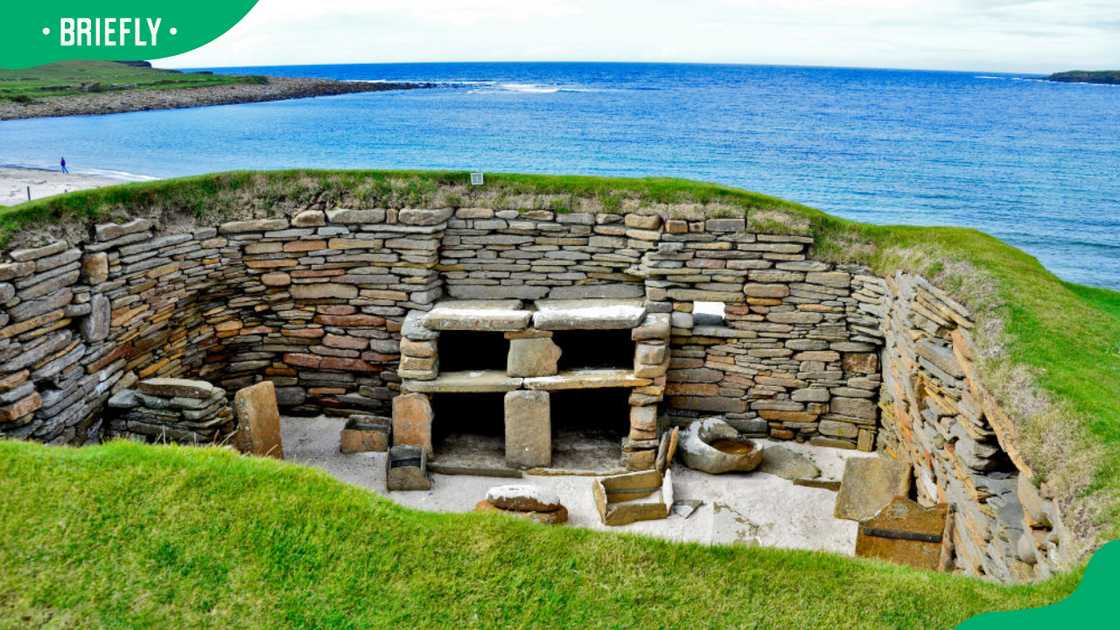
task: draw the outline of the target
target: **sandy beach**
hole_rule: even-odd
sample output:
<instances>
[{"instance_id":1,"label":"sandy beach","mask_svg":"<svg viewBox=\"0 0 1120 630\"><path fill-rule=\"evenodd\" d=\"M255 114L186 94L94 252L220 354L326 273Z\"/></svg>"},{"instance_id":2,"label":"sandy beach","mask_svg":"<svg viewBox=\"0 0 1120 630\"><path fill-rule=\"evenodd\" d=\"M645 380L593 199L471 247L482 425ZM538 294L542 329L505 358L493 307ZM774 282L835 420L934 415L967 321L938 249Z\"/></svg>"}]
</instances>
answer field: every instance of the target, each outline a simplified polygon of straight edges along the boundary
<instances>
[{"instance_id":1,"label":"sandy beach","mask_svg":"<svg viewBox=\"0 0 1120 630\"><path fill-rule=\"evenodd\" d=\"M136 181L140 178L119 177L99 174L73 173L67 174L54 170L6 166L0 166L0 205L8 206L27 202L30 196L32 200L79 190Z\"/></svg>"}]
</instances>

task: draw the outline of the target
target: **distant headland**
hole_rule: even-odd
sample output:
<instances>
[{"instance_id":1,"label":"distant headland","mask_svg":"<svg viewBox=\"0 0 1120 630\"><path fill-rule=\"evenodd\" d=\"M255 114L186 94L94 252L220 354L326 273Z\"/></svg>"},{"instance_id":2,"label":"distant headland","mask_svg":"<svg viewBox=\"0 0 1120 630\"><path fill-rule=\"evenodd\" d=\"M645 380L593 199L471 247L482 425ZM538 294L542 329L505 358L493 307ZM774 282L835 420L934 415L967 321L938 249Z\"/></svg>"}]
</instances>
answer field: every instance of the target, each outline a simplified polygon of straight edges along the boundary
<instances>
[{"instance_id":1,"label":"distant headland","mask_svg":"<svg viewBox=\"0 0 1120 630\"><path fill-rule=\"evenodd\" d=\"M1084 71L1077 70L1055 73L1050 75L1047 80L1059 82L1107 84L1120 85L1120 70L1102 71Z\"/></svg>"},{"instance_id":2,"label":"distant headland","mask_svg":"<svg viewBox=\"0 0 1120 630\"><path fill-rule=\"evenodd\" d=\"M186 72L152 68L148 62L113 62L93 61L56 63L23 70L0 70L0 120L79 115L87 115L281 100L352 93L436 87L433 83L340 81L326 79L214 74L210 72Z\"/></svg>"}]
</instances>

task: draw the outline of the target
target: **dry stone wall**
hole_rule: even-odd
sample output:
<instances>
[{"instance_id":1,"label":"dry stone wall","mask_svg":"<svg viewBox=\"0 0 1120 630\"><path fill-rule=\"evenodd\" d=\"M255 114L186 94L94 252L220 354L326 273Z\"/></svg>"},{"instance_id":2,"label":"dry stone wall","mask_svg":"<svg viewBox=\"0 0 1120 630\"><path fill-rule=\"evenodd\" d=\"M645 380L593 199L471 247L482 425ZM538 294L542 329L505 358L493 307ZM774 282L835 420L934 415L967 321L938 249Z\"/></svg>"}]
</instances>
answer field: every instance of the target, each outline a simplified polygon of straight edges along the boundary
<instances>
[{"instance_id":1,"label":"dry stone wall","mask_svg":"<svg viewBox=\"0 0 1120 630\"><path fill-rule=\"evenodd\" d=\"M899 273L880 283L886 345L883 355L883 412L880 447L890 455L913 464L918 501L926 505L944 503L951 505L951 536L956 568L972 575L989 576L1006 582L1046 577L1074 563L1074 545L1052 497L1044 497L1031 479L1031 470L1016 449L1012 424L985 388L975 368L976 352L971 335L975 323L968 309L919 276Z\"/></svg>"},{"instance_id":2,"label":"dry stone wall","mask_svg":"<svg viewBox=\"0 0 1120 630\"><path fill-rule=\"evenodd\" d=\"M147 219L93 226L86 240L10 252L0 268L0 293L6 308L0 330L1 430L7 434L50 441L81 442L99 434L100 411L111 394L150 377L205 378L230 391L264 379L274 382L281 406L292 412L386 413L399 388L400 328L408 311L426 311L440 298L527 299L644 298L650 313L672 315L671 363L667 374L650 374L668 394L663 406L679 422L712 413L725 414L747 432L871 450L875 440L879 333L874 316L860 310L866 271L809 260L809 237L751 233L742 219L676 219L648 210L619 213L407 208L308 210L286 216L229 222L179 233L159 233ZM696 300L725 303L725 321L695 325L691 316Z\"/></svg>"},{"instance_id":3,"label":"dry stone wall","mask_svg":"<svg viewBox=\"0 0 1120 630\"><path fill-rule=\"evenodd\" d=\"M721 415L744 434L882 452L914 464L918 500L951 505L956 566L966 572L1009 580L1042 577L1067 564L1067 537L1053 500L1038 493L1005 428L1011 426L974 373L968 311L917 276L876 277L862 267L813 260L811 237L752 232L742 218L705 218L702 207L678 215L642 206L611 213L463 209L312 209L179 231L162 230L147 219L90 226L84 238L4 252L0 266L0 434L57 443L87 443L115 430L105 425L108 399L149 378L194 378L230 391L268 379L286 413L389 414L404 376L416 377L434 369L424 337L401 335L408 314L428 312L440 299L640 299L659 330L669 323L668 364L659 352L639 368L652 384L631 396L634 408L659 406L661 414L640 413L641 437L709 415ZM698 302L722 303L723 318L697 314Z\"/></svg>"}]
</instances>

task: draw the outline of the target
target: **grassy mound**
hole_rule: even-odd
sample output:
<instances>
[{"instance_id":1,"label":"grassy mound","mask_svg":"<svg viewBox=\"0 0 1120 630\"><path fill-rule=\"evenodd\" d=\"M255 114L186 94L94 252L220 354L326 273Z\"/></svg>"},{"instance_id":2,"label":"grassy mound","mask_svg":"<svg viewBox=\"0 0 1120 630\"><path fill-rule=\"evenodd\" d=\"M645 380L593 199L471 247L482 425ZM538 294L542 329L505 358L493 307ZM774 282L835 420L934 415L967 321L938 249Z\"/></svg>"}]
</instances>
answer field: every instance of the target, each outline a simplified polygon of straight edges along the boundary
<instances>
[{"instance_id":1,"label":"grassy mound","mask_svg":"<svg viewBox=\"0 0 1120 630\"><path fill-rule=\"evenodd\" d=\"M983 581L826 554L743 547L709 547L569 528L549 528L498 515L442 515L409 510L308 468L270 460L242 457L223 449L140 445L126 442L76 449L0 441L0 529L0 626L283 627L358 628L408 626L629 627L948 627L978 612L1046 605L1072 593L1081 573L1030 586L1004 587Z\"/></svg>"}]
</instances>

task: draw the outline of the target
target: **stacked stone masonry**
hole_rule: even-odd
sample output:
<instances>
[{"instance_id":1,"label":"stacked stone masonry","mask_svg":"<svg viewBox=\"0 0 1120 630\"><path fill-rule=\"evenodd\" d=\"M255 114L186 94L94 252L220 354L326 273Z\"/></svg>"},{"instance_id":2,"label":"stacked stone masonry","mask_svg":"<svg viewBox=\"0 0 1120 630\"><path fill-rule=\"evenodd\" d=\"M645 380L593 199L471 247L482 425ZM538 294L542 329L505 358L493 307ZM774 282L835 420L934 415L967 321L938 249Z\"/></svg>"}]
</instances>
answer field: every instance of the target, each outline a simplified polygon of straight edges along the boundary
<instances>
[{"instance_id":1,"label":"stacked stone masonry","mask_svg":"<svg viewBox=\"0 0 1120 630\"><path fill-rule=\"evenodd\" d=\"M1073 545L1052 497L1044 497L1032 481L1030 469L1015 447L1014 426L984 387L976 371L976 351L971 335L974 325L970 311L919 276L900 273L886 280L867 284L868 291L883 296L877 311L883 315L885 339L880 447L888 454L913 464L918 501L927 506L943 503L951 505L951 538L957 570L1010 582L1045 578L1075 563Z\"/></svg>"},{"instance_id":2,"label":"stacked stone masonry","mask_svg":"<svg viewBox=\"0 0 1120 630\"><path fill-rule=\"evenodd\" d=\"M557 301L639 303L643 317L629 326L635 363L616 376L630 391L631 418L624 463L633 469L649 468L656 439L667 427L718 414L746 435L805 441L824 446L881 450L914 463L920 500L952 504L958 568L1007 580L1041 576L1062 565L1060 520L1051 501L1038 495L1012 445L1000 438L999 423L1009 423L985 394L971 367L967 311L921 280L904 275L884 282L861 267L813 260L809 236L752 233L743 218L681 218L641 206L618 214L457 208L305 210L181 231L142 219L91 226L83 239L4 252L0 271L0 435L79 445L113 433L107 402L113 396L151 378L198 378L230 392L263 380L274 382L280 407L286 414L390 415L396 397L423 393L452 376L439 373L438 330L423 324L427 314L448 301L518 300L532 318ZM550 330L531 321L500 329L512 351L502 378L518 381L503 392L532 392L574 381L555 370ZM696 303L722 303L722 319L698 314Z\"/></svg>"},{"instance_id":3,"label":"stacked stone masonry","mask_svg":"<svg viewBox=\"0 0 1120 630\"><path fill-rule=\"evenodd\" d=\"M123 389L110 398L106 415L106 437L120 437L149 442L172 442L194 444L225 444L234 433L235 423L226 392L205 381L165 378L155 378L138 382L136 389Z\"/></svg>"}]
</instances>

